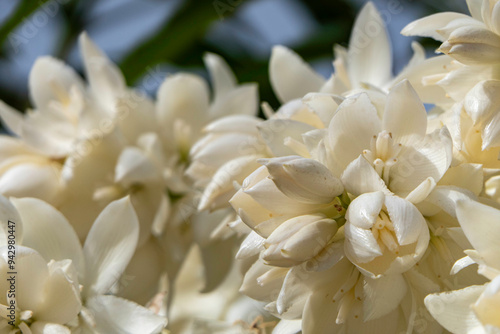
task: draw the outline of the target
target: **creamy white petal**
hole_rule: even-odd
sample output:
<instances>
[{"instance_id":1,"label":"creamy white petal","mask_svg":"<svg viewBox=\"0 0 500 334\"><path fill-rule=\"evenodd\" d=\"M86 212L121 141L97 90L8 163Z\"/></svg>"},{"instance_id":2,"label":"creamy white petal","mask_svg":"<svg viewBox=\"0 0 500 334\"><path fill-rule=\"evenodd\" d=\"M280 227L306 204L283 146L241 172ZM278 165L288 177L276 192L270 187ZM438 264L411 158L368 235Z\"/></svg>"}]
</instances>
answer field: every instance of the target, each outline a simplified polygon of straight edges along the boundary
<instances>
[{"instance_id":1,"label":"creamy white petal","mask_svg":"<svg viewBox=\"0 0 500 334\"><path fill-rule=\"evenodd\" d=\"M364 320L367 321L377 319L389 313L397 308L407 293L408 287L403 275L389 275L377 279L373 279L366 277L364 279L365 281L363 287L364 294L363 301L363 310Z\"/></svg>"},{"instance_id":2,"label":"creamy white petal","mask_svg":"<svg viewBox=\"0 0 500 334\"><path fill-rule=\"evenodd\" d=\"M37 108L43 109L48 107L53 101L57 101L61 103L67 103L70 90L75 87L83 91L84 87L82 80L74 70L59 60L48 56L44 56L37 59L33 65L29 77L29 89L32 101Z\"/></svg>"},{"instance_id":3,"label":"creamy white petal","mask_svg":"<svg viewBox=\"0 0 500 334\"><path fill-rule=\"evenodd\" d=\"M249 175L260 166L257 162L258 156L252 155L247 156L243 156L229 161L220 167L214 175L209 183L204 190L198 205L198 210L202 211L207 209L214 210L228 205L228 201L236 192L233 183L234 182L242 183L245 177Z\"/></svg>"},{"instance_id":4,"label":"creamy white petal","mask_svg":"<svg viewBox=\"0 0 500 334\"><path fill-rule=\"evenodd\" d=\"M167 323L166 319L139 305L130 301L118 297L107 295L103 295L90 298L87 302L87 306L89 310L93 315L96 323L96 328L99 332L106 333L112 333L133 334L138 333L151 334L160 333Z\"/></svg>"},{"instance_id":5,"label":"creamy white petal","mask_svg":"<svg viewBox=\"0 0 500 334\"><path fill-rule=\"evenodd\" d=\"M356 263L367 263L371 261L375 258L384 254L380 248L371 231L363 228L360 228L352 224L346 224L344 228L345 228L346 241L345 242L345 250L348 257L353 259Z\"/></svg>"},{"instance_id":6,"label":"creamy white petal","mask_svg":"<svg viewBox=\"0 0 500 334\"><path fill-rule=\"evenodd\" d=\"M85 258L86 267L85 284L85 293L87 297L97 294L102 294L107 292L115 282L119 279L134 253L137 244L139 231L139 223L129 198L127 197L113 202L106 207L96 219L86 239L83 250Z\"/></svg>"},{"instance_id":7,"label":"creamy white petal","mask_svg":"<svg viewBox=\"0 0 500 334\"><path fill-rule=\"evenodd\" d=\"M416 242L420 235L422 226L427 226L423 216L413 204L397 196L386 196L385 203L388 213L393 224L396 236L400 245L407 245Z\"/></svg>"},{"instance_id":8,"label":"creamy white petal","mask_svg":"<svg viewBox=\"0 0 500 334\"><path fill-rule=\"evenodd\" d=\"M318 207L318 204L312 204L300 202L285 195L279 190L271 179L264 179L253 186L244 189L244 192L250 196L263 207L275 213L282 214L304 214L304 213L317 211Z\"/></svg>"},{"instance_id":9,"label":"creamy white petal","mask_svg":"<svg viewBox=\"0 0 500 334\"><path fill-rule=\"evenodd\" d=\"M363 194L352 201L349 206L346 215L346 220L350 223L360 228L369 229L374 225L384 204L385 200L385 196L383 192L377 191L378 192L367 193Z\"/></svg>"},{"instance_id":10,"label":"creamy white petal","mask_svg":"<svg viewBox=\"0 0 500 334\"><path fill-rule=\"evenodd\" d=\"M261 152L264 145L255 135L246 133L232 133L222 136L218 136L205 146L199 147L199 150L194 151L192 155L193 159L205 164L218 167L222 165L222 164L239 156L257 154Z\"/></svg>"},{"instance_id":11,"label":"creamy white petal","mask_svg":"<svg viewBox=\"0 0 500 334\"><path fill-rule=\"evenodd\" d=\"M277 297L289 268L281 268L268 266L260 261L256 261L247 271L244 276L243 282L239 291L244 294L254 299L264 301L271 301L276 299Z\"/></svg>"},{"instance_id":12,"label":"creamy white petal","mask_svg":"<svg viewBox=\"0 0 500 334\"><path fill-rule=\"evenodd\" d=\"M305 203L311 203L326 204L331 202L334 198L342 193L344 189L340 180L333 175L327 167L317 161L296 156L289 156L289 157L265 159L260 160L267 168L270 174L270 178L274 181L279 190L289 197Z\"/></svg>"},{"instance_id":13,"label":"creamy white petal","mask_svg":"<svg viewBox=\"0 0 500 334\"><path fill-rule=\"evenodd\" d=\"M328 127L329 124L338 107L337 102L333 96L329 94L319 93L309 93L302 99L303 103L304 103L320 118L323 123L324 127Z\"/></svg>"},{"instance_id":14,"label":"creamy white petal","mask_svg":"<svg viewBox=\"0 0 500 334\"><path fill-rule=\"evenodd\" d=\"M63 190L63 185L61 181L61 171L56 164L47 164L28 163L24 164L19 164L7 170L0 178L0 192L6 196L19 197L34 197L39 198L54 204L58 202L58 198Z\"/></svg>"},{"instance_id":15,"label":"creamy white petal","mask_svg":"<svg viewBox=\"0 0 500 334\"><path fill-rule=\"evenodd\" d=\"M64 216L55 208L39 199L31 198L26 198L18 199L12 198L11 201L18 211L21 217L25 229L23 245L35 249L44 257L47 262L51 260L60 261L66 259L71 259L78 272L83 275L85 269L82 249L77 234Z\"/></svg>"},{"instance_id":16,"label":"creamy white petal","mask_svg":"<svg viewBox=\"0 0 500 334\"><path fill-rule=\"evenodd\" d=\"M15 227L15 231L13 233L17 244L22 244L24 237L24 225L17 210L8 199L1 195L0 196L0 246L7 245L7 241L9 225ZM14 223L14 224L8 222L10 221Z\"/></svg>"},{"instance_id":17,"label":"creamy white petal","mask_svg":"<svg viewBox=\"0 0 500 334\"><path fill-rule=\"evenodd\" d=\"M243 241L241 244L237 254L236 255L236 259L244 259L258 254L264 245L265 239L258 234L253 230Z\"/></svg>"},{"instance_id":18,"label":"creamy white petal","mask_svg":"<svg viewBox=\"0 0 500 334\"><path fill-rule=\"evenodd\" d=\"M157 180L161 177L150 159L145 154L143 151L136 147L125 147L119 157L115 169L115 182L119 183L123 183L126 187L131 185L134 183L142 183L150 181Z\"/></svg>"},{"instance_id":19,"label":"creamy white petal","mask_svg":"<svg viewBox=\"0 0 500 334\"><path fill-rule=\"evenodd\" d=\"M333 118L329 126L329 142L331 149L331 159L337 162L342 170L352 161L356 159L364 150L370 147L370 143L373 137L381 131L381 122L377 115L377 111L367 95L363 93L354 97L345 100L339 107L339 109ZM342 172L338 171L339 175Z\"/></svg>"},{"instance_id":20,"label":"creamy white petal","mask_svg":"<svg viewBox=\"0 0 500 334\"><path fill-rule=\"evenodd\" d=\"M457 274L459 272L469 266L473 264L475 264L475 262L471 257L467 256L464 257L456 261L453 266L450 272L453 275Z\"/></svg>"},{"instance_id":21,"label":"creamy white petal","mask_svg":"<svg viewBox=\"0 0 500 334\"><path fill-rule=\"evenodd\" d=\"M482 135L483 142L481 146L481 150L487 150L496 147L500 146L500 117L498 112L486 126L483 130Z\"/></svg>"},{"instance_id":22,"label":"creamy white petal","mask_svg":"<svg viewBox=\"0 0 500 334\"><path fill-rule=\"evenodd\" d=\"M428 295L424 301L427 308L433 317L446 329L457 334L480 333L484 333L479 330L482 326L470 306L473 304L484 290L484 286L472 286L456 291Z\"/></svg>"},{"instance_id":23,"label":"creamy white petal","mask_svg":"<svg viewBox=\"0 0 500 334\"><path fill-rule=\"evenodd\" d=\"M433 190L436 186L436 183L432 177L430 177L425 180L416 188L407 195L405 199L410 202L414 204L417 204L425 200L427 197Z\"/></svg>"},{"instance_id":24,"label":"creamy white petal","mask_svg":"<svg viewBox=\"0 0 500 334\"><path fill-rule=\"evenodd\" d=\"M157 94L157 113L160 124L167 129L172 127L174 120L178 118L183 120L192 127L194 135L199 132L208 119L209 93L207 84L201 77L191 74L178 74L167 77L159 88Z\"/></svg>"},{"instance_id":25,"label":"creamy white petal","mask_svg":"<svg viewBox=\"0 0 500 334\"><path fill-rule=\"evenodd\" d=\"M406 26L401 32L404 36L416 36L431 37L439 41L444 42L448 36L443 36L436 31L444 27L454 20L461 19L465 19L469 18L467 15L458 13L450 12L442 12L444 13L433 14L418 20L414 21Z\"/></svg>"},{"instance_id":26,"label":"creamy white petal","mask_svg":"<svg viewBox=\"0 0 500 334\"><path fill-rule=\"evenodd\" d=\"M6 104L6 103L0 100L0 117L4 126L14 134L21 137L23 122L24 118L22 113Z\"/></svg>"},{"instance_id":27,"label":"creamy white petal","mask_svg":"<svg viewBox=\"0 0 500 334\"><path fill-rule=\"evenodd\" d=\"M109 111L113 111L116 104L116 98L121 94L125 93L125 80L120 70L97 46L89 37L85 31L79 37L79 44L84 63L86 76L91 88L94 98L101 102L104 107L109 108Z\"/></svg>"},{"instance_id":28,"label":"creamy white petal","mask_svg":"<svg viewBox=\"0 0 500 334\"><path fill-rule=\"evenodd\" d=\"M244 84L232 90L218 100L215 100L211 107L210 116L214 119L216 118L238 114L253 116L257 115L258 107L258 88L256 84Z\"/></svg>"},{"instance_id":29,"label":"creamy white petal","mask_svg":"<svg viewBox=\"0 0 500 334\"><path fill-rule=\"evenodd\" d=\"M214 93L214 101L221 97L225 95L235 88L237 84L236 78L231 70L228 65L223 58L216 54L210 53L205 53L203 57L203 61L209 72L211 79L213 87Z\"/></svg>"},{"instance_id":30,"label":"creamy white petal","mask_svg":"<svg viewBox=\"0 0 500 334\"><path fill-rule=\"evenodd\" d=\"M484 0L466 0L467 5L470 13L473 18L479 21L482 21L482 16L481 9L483 1Z\"/></svg>"},{"instance_id":31,"label":"creamy white petal","mask_svg":"<svg viewBox=\"0 0 500 334\"><path fill-rule=\"evenodd\" d=\"M263 121L262 119L253 116L247 115L230 115L216 120L208 124L203 130L204 132L209 133L218 133L237 132L241 132L253 134L257 135L258 133L257 125Z\"/></svg>"},{"instance_id":32,"label":"creamy white petal","mask_svg":"<svg viewBox=\"0 0 500 334\"><path fill-rule=\"evenodd\" d=\"M358 85L361 83L368 83L377 86L381 86L387 82L392 77L392 58L391 47L389 37L385 27L385 23L372 2L368 2L363 8L356 19L349 41L348 57L349 65L349 74L350 80L353 85ZM377 59L377 65L374 66L373 60Z\"/></svg>"},{"instance_id":33,"label":"creamy white petal","mask_svg":"<svg viewBox=\"0 0 500 334\"><path fill-rule=\"evenodd\" d=\"M396 163L391 169L390 174L389 189L400 196L405 197L426 179L431 176L437 183L450 166L452 158L452 141L449 132L446 128L442 128L427 135L423 138L418 137L411 139L411 146L403 146Z\"/></svg>"},{"instance_id":34,"label":"creamy white petal","mask_svg":"<svg viewBox=\"0 0 500 334\"><path fill-rule=\"evenodd\" d=\"M16 253L15 268L17 273L16 278L16 297L17 307L22 310L32 310L35 314L41 309L41 304L45 298L44 293L44 287L49 277L49 273L46 262L39 253L30 248L16 245ZM9 254L6 246L0 249L1 260L7 263ZM11 270L7 270L7 266L5 266L5 271L1 276L6 278Z\"/></svg>"},{"instance_id":35,"label":"creamy white petal","mask_svg":"<svg viewBox=\"0 0 500 334\"><path fill-rule=\"evenodd\" d=\"M479 195L483 188L483 170L482 165L468 163L464 163L457 166L451 167L449 168L439 182L439 185L446 185L455 186L469 190L475 194L475 195Z\"/></svg>"},{"instance_id":36,"label":"creamy white petal","mask_svg":"<svg viewBox=\"0 0 500 334\"><path fill-rule=\"evenodd\" d=\"M498 241L500 237L500 211L496 209L472 200L462 200L457 202L457 217L461 226L472 245L478 252L487 264L495 268L500 269L500 264L498 261L498 254L500 254L500 245Z\"/></svg>"},{"instance_id":37,"label":"creamy white petal","mask_svg":"<svg viewBox=\"0 0 500 334\"><path fill-rule=\"evenodd\" d=\"M361 154L359 157L350 163L342 174L341 179L346 191L356 196L358 196L364 193L380 191L386 194L392 194L387 188L385 183Z\"/></svg>"},{"instance_id":38,"label":"creamy white petal","mask_svg":"<svg viewBox=\"0 0 500 334\"><path fill-rule=\"evenodd\" d=\"M261 135L264 140L275 156L297 155L295 151L285 145L285 139L289 137L302 143L302 135L307 132L316 129L313 127L305 123L297 121L285 119L273 119L260 123L258 127Z\"/></svg>"},{"instance_id":39,"label":"creamy white petal","mask_svg":"<svg viewBox=\"0 0 500 334\"><path fill-rule=\"evenodd\" d=\"M37 320L48 322L50 323L65 324L75 319L80 311L82 306L80 298L80 292L70 278L65 274L61 268L58 268L50 272L50 276L47 280L44 289L44 299L40 305L38 310L35 315Z\"/></svg>"},{"instance_id":40,"label":"creamy white petal","mask_svg":"<svg viewBox=\"0 0 500 334\"><path fill-rule=\"evenodd\" d=\"M383 129L393 134L394 139L398 142L406 142L410 136L415 135L424 136L427 128L427 115L423 104L408 80L405 80L392 88L387 98L383 119Z\"/></svg>"},{"instance_id":41,"label":"creamy white petal","mask_svg":"<svg viewBox=\"0 0 500 334\"><path fill-rule=\"evenodd\" d=\"M42 321L37 321L30 325L30 329L32 333L33 334L71 334L71 330L67 327L59 324L53 323L49 323Z\"/></svg>"},{"instance_id":42,"label":"creamy white petal","mask_svg":"<svg viewBox=\"0 0 500 334\"><path fill-rule=\"evenodd\" d=\"M118 125L121 131L128 140L129 144L135 144L136 140L144 133L157 130L157 126L158 126L155 113L155 106L153 102L150 98L137 92L132 91L125 95L117 98L116 107L117 114L116 116Z\"/></svg>"},{"instance_id":43,"label":"creamy white petal","mask_svg":"<svg viewBox=\"0 0 500 334\"><path fill-rule=\"evenodd\" d=\"M275 46L272 50L269 67L269 74L272 87L274 91L282 103L299 98L310 92L318 92L326 80L318 74L293 51L283 46Z\"/></svg>"}]
</instances>

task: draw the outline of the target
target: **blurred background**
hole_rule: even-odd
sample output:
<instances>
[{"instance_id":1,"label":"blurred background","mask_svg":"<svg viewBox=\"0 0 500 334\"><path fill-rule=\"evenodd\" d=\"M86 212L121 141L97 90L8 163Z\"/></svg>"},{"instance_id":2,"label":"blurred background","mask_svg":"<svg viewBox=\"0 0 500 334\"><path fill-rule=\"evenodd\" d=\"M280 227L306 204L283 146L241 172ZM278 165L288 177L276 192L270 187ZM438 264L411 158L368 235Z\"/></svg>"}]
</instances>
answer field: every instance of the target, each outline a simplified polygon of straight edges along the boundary
<instances>
[{"instance_id":1,"label":"blurred background","mask_svg":"<svg viewBox=\"0 0 500 334\"><path fill-rule=\"evenodd\" d=\"M85 30L90 36L122 70L129 85L138 87L153 96L166 75L180 71L188 71L207 76L202 60L203 53L209 51L223 56L235 72L239 82L253 81L259 84L261 100L269 102L275 108L278 104L270 86L268 76L268 61L272 46L278 44L286 45L296 51L319 72L327 78L332 72L333 44L339 44L347 46L355 15L367 1L361 0L99 0L0 0L0 99L20 110L30 107L28 92L28 77L30 69L36 58L43 55L50 55L64 60L81 73L82 63L77 44L78 35ZM412 0L374 0L379 11L391 12L391 8L397 8L397 15L386 15L385 20L393 44L394 73L398 72L406 63L411 55L411 39L398 34L404 26L415 19L440 11L454 11L467 13L466 0ZM438 44L431 39L421 40L431 56Z\"/></svg>"}]
</instances>

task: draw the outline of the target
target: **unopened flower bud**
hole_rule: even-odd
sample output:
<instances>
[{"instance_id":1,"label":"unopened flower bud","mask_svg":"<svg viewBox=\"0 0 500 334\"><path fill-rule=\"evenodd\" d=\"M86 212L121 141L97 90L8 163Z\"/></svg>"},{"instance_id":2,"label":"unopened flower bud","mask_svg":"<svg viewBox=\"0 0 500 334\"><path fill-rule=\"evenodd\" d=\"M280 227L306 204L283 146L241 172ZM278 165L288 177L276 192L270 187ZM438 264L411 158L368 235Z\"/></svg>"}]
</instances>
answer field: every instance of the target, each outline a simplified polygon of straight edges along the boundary
<instances>
[{"instance_id":1,"label":"unopened flower bud","mask_svg":"<svg viewBox=\"0 0 500 334\"><path fill-rule=\"evenodd\" d=\"M325 204L332 202L334 198L341 194L344 189L341 181L333 175L327 167L317 161L296 156L283 157L268 159L262 159L261 161L268 169L271 178L282 193L291 198L304 203Z\"/></svg>"}]
</instances>

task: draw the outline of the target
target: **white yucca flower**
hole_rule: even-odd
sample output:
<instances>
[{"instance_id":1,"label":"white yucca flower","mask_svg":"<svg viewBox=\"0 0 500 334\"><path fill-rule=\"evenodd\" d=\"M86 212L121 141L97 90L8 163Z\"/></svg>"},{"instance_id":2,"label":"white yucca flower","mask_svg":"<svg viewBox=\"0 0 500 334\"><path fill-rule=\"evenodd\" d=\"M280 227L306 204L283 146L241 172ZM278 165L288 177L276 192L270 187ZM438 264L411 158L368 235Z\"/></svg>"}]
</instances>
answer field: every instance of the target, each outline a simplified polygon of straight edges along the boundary
<instances>
[{"instance_id":1,"label":"white yucca flower","mask_svg":"<svg viewBox=\"0 0 500 334\"><path fill-rule=\"evenodd\" d=\"M478 272L492 281L481 286L475 285L451 292L430 295L425 298L425 304L434 318L445 328L454 333L496 333L500 331L500 323L498 315L500 311L500 262L498 256L500 249L497 241L500 234L500 211L492 207L473 201L462 200L458 202L457 211L458 220L467 238L474 249L465 250L467 256L456 262L453 271L455 273L470 265L477 263L479 267Z\"/></svg>"},{"instance_id":2,"label":"white yucca flower","mask_svg":"<svg viewBox=\"0 0 500 334\"><path fill-rule=\"evenodd\" d=\"M468 0L467 3L471 16L459 13L448 12L431 15L413 22L408 25L402 30L402 34L407 35L414 35L431 37L439 41L443 42L438 51L445 53L459 61L465 64L471 65L482 64L496 64L500 63L500 21L497 14L500 7L498 0Z\"/></svg>"},{"instance_id":3,"label":"white yucca flower","mask_svg":"<svg viewBox=\"0 0 500 334\"><path fill-rule=\"evenodd\" d=\"M55 323L52 329L47 329L48 333L57 333L57 329L70 333L69 329L59 328L56 324L63 325L76 331L81 330L91 333L114 332L124 330L130 332L159 333L166 324L166 320L134 302L109 294L120 279L135 252L139 233L139 222L129 199L125 198L112 203L104 209L94 223L82 248L75 232L64 216L49 204L35 198L11 199L12 205L2 196L2 210L5 221L10 220L14 221L19 229L16 238L16 242L23 245L20 249L19 259L27 259L19 262L18 272L18 291L24 299L18 299L19 313L17 319L26 324L16 324L23 334L31 332L22 330L27 326L45 326L32 319L48 323L49 328ZM2 265L2 271L7 275L7 265ZM6 256L7 252L2 252L2 256ZM4 238L2 245L7 244Z\"/></svg>"}]
</instances>

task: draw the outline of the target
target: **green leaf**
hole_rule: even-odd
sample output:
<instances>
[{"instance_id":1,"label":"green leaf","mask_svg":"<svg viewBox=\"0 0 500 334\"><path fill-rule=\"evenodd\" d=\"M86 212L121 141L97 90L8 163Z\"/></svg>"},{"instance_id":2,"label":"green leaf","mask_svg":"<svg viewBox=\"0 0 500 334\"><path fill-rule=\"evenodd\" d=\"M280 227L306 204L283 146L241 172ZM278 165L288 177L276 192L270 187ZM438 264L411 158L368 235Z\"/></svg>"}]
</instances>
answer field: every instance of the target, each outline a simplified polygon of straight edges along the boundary
<instances>
[{"instance_id":1,"label":"green leaf","mask_svg":"<svg viewBox=\"0 0 500 334\"><path fill-rule=\"evenodd\" d=\"M6 21L0 29L0 45L4 45L4 44L10 33L20 25L28 17L40 7L45 4L48 0L35 1L31 0L22 0L14 11ZM21 36L20 38L24 39L28 37Z\"/></svg>"},{"instance_id":2,"label":"green leaf","mask_svg":"<svg viewBox=\"0 0 500 334\"><path fill-rule=\"evenodd\" d=\"M220 19L221 12L216 6L217 1L196 1L192 0L186 2L173 18L167 21L159 31L145 42L125 57L120 66L128 83L132 84L138 80L145 71L152 66L162 62L170 62L174 63L186 55L204 36L207 29L214 20Z\"/></svg>"}]
</instances>

